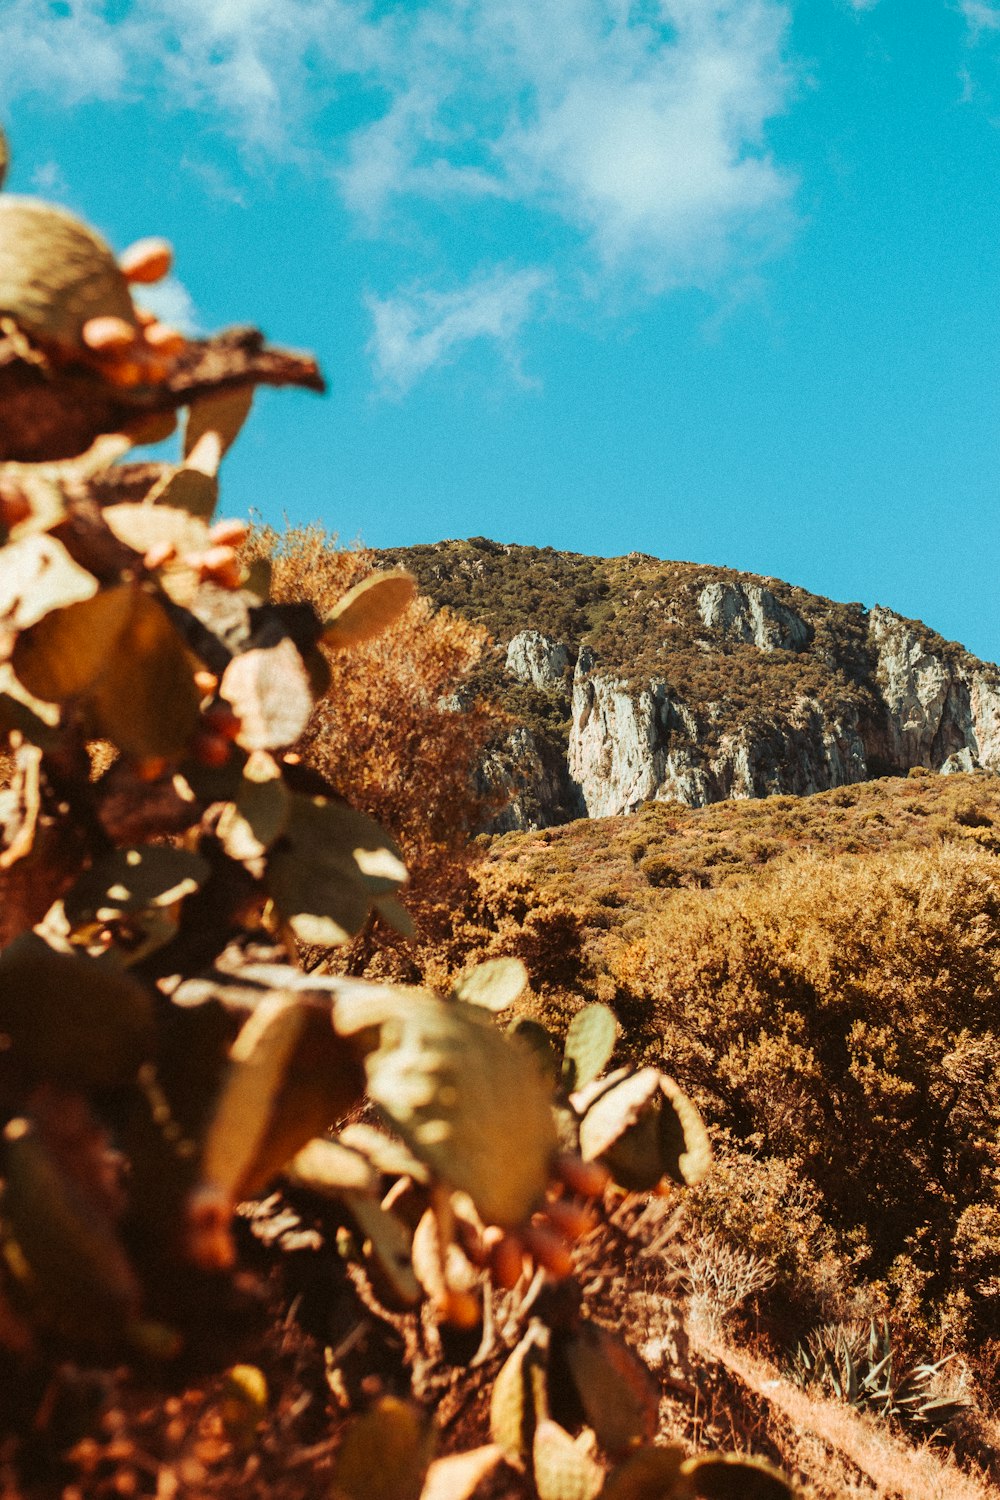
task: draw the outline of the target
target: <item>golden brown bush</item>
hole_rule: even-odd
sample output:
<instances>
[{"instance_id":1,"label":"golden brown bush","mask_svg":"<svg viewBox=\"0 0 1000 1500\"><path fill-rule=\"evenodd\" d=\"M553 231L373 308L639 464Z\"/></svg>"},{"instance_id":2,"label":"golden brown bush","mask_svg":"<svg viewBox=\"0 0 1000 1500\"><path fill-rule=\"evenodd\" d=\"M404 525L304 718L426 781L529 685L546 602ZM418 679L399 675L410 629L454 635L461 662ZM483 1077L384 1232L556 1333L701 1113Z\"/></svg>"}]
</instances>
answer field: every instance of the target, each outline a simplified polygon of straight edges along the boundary
<instances>
[{"instance_id":1,"label":"golden brown bush","mask_svg":"<svg viewBox=\"0 0 1000 1500\"><path fill-rule=\"evenodd\" d=\"M715 1121L754 1154L786 1163L810 1192L822 1221L837 1237L845 1263L908 1294L912 1312L929 1319L960 1292L967 1300L970 1327L993 1316L998 1304L996 1190L1000 1174L1000 1087L995 1068L996 1037L1000 1029L1000 871L994 856L953 845L929 851L827 860L809 856L786 868L715 892L678 892L643 938L623 946L614 969L620 996L644 1021L645 1034ZM799 1275L818 1251L818 1241L789 1219L785 1244L770 1247L781 1265ZM739 1195L732 1195L728 1222L737 1237L768 1235L766 1214L749 1226L739 1221Z\"/></svg>"},{"instance_id":2,"label":"golden brown bush","mask_svg":"<svg viewBox=\"0 0 1000 1500\"><path fill-rule=\"evenodd\" d=\"M496 729L497 715L479 701L459 702L456 693L485 650L486 632L418 597L389 631L348 653L329 652L331 682L297 748L304 761L357 806L376 818L400 843L411 873L409 905L423 942L439 941L451 923L450 911L463 890L472 849L469 835L491 811L474 779L483 744ZM272 557L274 599L294 604L310 603L327 616L347 590L378 568L372 552L342 549L318 526L281 532L259 527L248 542L249 555ZM371 956L371 933L354 946L350 961L357 968Z\"/></svg>"}]
</instances>

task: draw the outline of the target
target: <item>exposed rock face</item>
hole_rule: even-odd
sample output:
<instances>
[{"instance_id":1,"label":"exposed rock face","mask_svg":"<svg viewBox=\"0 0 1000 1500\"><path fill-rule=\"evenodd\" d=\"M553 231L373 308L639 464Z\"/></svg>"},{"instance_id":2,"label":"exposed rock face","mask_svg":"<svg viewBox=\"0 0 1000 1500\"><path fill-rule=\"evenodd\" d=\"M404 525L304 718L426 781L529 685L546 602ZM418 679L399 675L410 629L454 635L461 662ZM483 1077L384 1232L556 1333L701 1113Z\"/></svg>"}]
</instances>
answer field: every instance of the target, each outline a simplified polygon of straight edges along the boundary
<instances>
[{"instance_id":1,"label":"exposed rock face","mask_svg":"<svg viewBox=\"0 0 1000 1500\"><path fill-rule=\"evenodd\" d=\"M586 809L578 789L567 775L565 764L553 764L525 725L517 725L487 752L480 769L483 790L502 803L500 812L490 821L489 832L500 833L540 828L586 815Z\"/></svg>"},{"instance_id":2,"label":"exposed rock face","mask_svg":"<svg viewBox=\"0 0 1000 1500\"><path fill-rule=\"evenodd\" d=\"M672 696L664 680L637 685L602 673L592 652L581 649L574 681L568 769L590 817L632 812L645 800L676 800L695 806L725 799L811 793L916 766L947 772L984 768L1000 771L1000 672L956 647L937 652L929 648L926 633L891 611L877 606L868 617L868 642L873 649L878 712L863 717L849 701L833 714L815 699L803 694L783 714L751 715L733 731L725 732L714 742L706 716ZM759 610L742 601L753 598L752 588L727 591L713 584L701 594L702 616L724 635L747 641L750 629L760 650L775 650L778 633L801 650L802 634L787 617L807 631L805 623L781 607L769 615L766 599L758 597Z\"/></svg>"},{"instance_id":3,"label":"exposed rock face","mask_svg":"<svg viewBox=\"0 0 1000 1500\"><path fill-rule=\"evenodd\" d=\"M698 607L702 620L709 629L719 632L725 639L751 643L763 650L783 649L797 651L808 645L810 634L809 627L799 615L776 599L769 589L757 582L735 582L713 581L702 588L698 598Z\"/></svg>"},{"instance_id":4,"label":"exposed rock face","mask_svg":"<svg viewBox=\"0 0 1000 1500\"><path fill-rule=\"evenodd\" d=\"M505 664L507 672L521 682L529 683L541 690L562 690L565 676L572 664L572 658L566 646L536 630L525 630L514 636L508 644Z\"/></svg>"},{"instance_id":5,"label":"exposed rock face","mask_svg":"<svg viewBox=\"0 0 1000 1500\"><path fill-rule=\"evenodd\" d=\"M574 684L573 716L568 759L569 773L590 816L608 816L631 812L646 800L676 800L695 807L725 799L761 797L779 793L808 794L869 776L864 741L851 715L830 719L818 703L803 697L786 720L750 722L721 737L713 752L706 748L707 737L694 710L669 696L665 683L655 681L638 690L595 672L592 658L582 651Z\"/></svg>"},{"instance_id":6,"label":"exposed rock face","mask_svg":"<svg viewBox=\"0 0 1000 1500\"><path fill-rule=\"evenodd\" d=\"M492 752L483 771L488 783L512 797L496 827L536 828L583 814L601 816L623 814L654 798L699 806L716 800L811 793L916 767L945 772L1000 769L1000 669L882 606L838 604L772 579L634 554L609 560L473 539L392 553L391 560L412 567L431 596L490 625L500 645L494 691L520 722Z\"/></svg>"}]
</instances>

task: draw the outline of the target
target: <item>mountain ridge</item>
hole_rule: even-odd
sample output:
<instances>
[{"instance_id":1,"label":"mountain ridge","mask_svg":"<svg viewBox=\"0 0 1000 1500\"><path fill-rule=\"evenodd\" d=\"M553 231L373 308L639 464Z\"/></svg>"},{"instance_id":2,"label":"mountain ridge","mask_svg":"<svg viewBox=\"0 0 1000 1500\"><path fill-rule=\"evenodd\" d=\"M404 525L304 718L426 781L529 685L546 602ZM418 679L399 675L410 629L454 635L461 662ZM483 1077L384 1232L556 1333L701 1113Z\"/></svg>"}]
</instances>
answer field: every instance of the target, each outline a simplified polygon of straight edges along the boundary
<instances>
[{"instance_id":1,"label":"mountain ridge","mask_svg":"<svg viewBox=\"0 0 1000 1500\"><path fill-rule=\"evenodd\" d=\"M1000 769L1000 670L924 625L882 605L841 604L780 580L722 567L657 559L639 552L605 559L476 538L381 551L382 560L409 568L430 600L487 627L496 643L467 691L485 693L509 712L511 729L490 751L482 771L487 784L510 799L496 829L546 827L581 815L604 816L633 811L647 801L677 801L691 805L778 794L807 794L920 767L930 770Z\"/></svg>"}]
</instances>

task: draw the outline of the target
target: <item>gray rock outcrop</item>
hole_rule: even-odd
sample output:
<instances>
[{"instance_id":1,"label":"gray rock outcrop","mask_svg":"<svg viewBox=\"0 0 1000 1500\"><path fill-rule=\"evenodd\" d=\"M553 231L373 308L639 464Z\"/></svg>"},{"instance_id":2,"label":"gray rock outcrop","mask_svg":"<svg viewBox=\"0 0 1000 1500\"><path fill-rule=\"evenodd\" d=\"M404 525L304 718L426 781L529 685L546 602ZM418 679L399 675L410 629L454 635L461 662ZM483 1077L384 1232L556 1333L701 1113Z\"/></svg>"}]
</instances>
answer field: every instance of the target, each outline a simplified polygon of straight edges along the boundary
<instances>
[{"instance_id":1,"label":"gray rock outcrop","mask_svg":"<svg viewBox=\"0 0 1000 1500\"><path fill-rule=\"evenodd\" d=\"M728 640L751 643L763 650L802 650L809 642L810 633L808 625L798 614L778 601L768 588L758 582L733 582L716 580L704 585L698 597L698 609L704 624Z\"/></svg>"},{"instance_id":2,"label":"gray rock outcrop","mask_svg":"<svg viewBox=\"0 0 1000 1500\"><path fill-rule=\"evenodd\" d=\"M563 690L566 675L572 666L572 658L567 647L538 631L530 628L515 635L508 644L505 665L506 671L521 682L528 683L543 691Z\"/></svg>"}]
</instances>

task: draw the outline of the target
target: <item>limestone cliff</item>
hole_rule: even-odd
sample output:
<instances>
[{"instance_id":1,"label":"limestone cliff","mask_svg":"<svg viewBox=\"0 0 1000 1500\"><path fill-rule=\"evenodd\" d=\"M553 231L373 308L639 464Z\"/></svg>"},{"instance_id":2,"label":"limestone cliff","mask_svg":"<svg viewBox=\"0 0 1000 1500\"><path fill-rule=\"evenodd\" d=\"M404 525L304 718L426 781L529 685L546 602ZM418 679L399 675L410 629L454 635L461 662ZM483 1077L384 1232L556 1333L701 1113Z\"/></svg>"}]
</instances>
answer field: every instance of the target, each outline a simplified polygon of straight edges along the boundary
<instances>
[{"instance_id":1,"label":"limestone cliff","mask_svg":"<svg viewBox=\"0 0 1000 1500\"><path fill-rule=\"evenodd\" d=\"M484 779L510 796L501 829L536 827L580 815L605 816L629 812L650 800L676 800L696 807L724 799L811 793L919 766L934 770L1000 769L1000 670L883 606L841 605L775 580L635 555L607 560L474 540L394 552L390 557L411 567L430 596L490 626L498 651L479 685L507 704L512 728L486 759Z\"/></svg>"}]
</instances>

